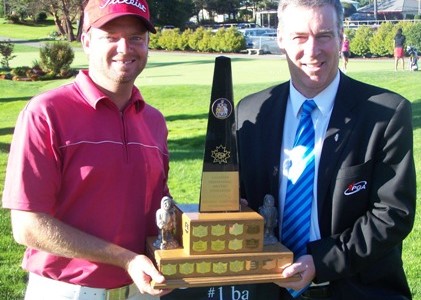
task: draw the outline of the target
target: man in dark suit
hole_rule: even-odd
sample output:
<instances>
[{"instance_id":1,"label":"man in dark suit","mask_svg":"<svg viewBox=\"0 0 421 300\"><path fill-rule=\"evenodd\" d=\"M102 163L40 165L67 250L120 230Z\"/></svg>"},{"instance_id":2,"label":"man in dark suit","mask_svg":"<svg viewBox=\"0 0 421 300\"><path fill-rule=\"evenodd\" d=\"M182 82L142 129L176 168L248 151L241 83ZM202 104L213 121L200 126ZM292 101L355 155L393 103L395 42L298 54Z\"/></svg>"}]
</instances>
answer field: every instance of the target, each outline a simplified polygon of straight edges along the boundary
<instances>
[{"instance_id":1,"label":"man in dark suit","mask_svg":"<svg viewBox=\"0 0 421 300\"><path fill-rule=\"evenodd\" d=\"M414 220L416 196L416 185L413 155L413 136L411 106L409 102L398 94L353 80L338 70L340 49L343 33L343 11L339 0L281 0L278 13L279 18L278 41L281 48L285 51L291 77L290 81L246 97L237 106L237 129L240 170L241 196L248 201L248 205L256 210L261 206L265 195L270 194L275 197L280 219L278 236L283 243L281 232L287 185L293 169L302 163L294 150L294 137L299 120L302 103L309 99L313 100L317 106L311 114L315 132L315 173L309 238L306 254L296 257L294 263L282 271L284 276L300 275L301 280L284 284L285 288L302 292L298 299L347 299L351 300L376 299L412 299L402 265L402 241L411 231ZM285 289L279 289L280 299L291 299L290 293Z\"/></svg>"}]
</instances>

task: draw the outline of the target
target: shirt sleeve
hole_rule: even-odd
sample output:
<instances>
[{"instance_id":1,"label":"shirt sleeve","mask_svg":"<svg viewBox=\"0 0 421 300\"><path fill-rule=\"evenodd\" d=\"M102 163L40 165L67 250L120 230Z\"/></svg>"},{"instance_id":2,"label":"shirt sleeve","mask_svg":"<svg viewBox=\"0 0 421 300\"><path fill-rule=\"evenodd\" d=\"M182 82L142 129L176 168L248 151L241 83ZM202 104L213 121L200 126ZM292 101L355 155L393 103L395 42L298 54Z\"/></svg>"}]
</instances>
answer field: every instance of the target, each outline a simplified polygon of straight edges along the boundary
<instances>
[{"instance_id":1,"label":"shirt sleeve","mask_svg":"<svg viewBox=\"0 0 421 300\"><path fill-rule=\"evenodd\" d=\"M60 180L60 167L58 151L55 146L51 124L47 114L45 113L46 109L38 108L34 111L26 107L19 115L16 125L12 141L7 168L3 198L3 208L51 213L54 206Z\"/></svg>"}]
</instances>

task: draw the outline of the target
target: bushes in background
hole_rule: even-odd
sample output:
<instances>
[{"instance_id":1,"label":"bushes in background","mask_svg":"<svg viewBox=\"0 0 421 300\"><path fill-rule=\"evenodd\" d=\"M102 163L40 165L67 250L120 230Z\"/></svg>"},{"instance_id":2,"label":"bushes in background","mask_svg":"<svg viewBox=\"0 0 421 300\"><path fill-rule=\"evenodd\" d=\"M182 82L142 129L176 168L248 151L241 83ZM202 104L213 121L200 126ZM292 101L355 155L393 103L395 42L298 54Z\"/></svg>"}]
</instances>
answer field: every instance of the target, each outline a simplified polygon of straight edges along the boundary
<instances>
[{"instance_id":1,"label":"bushes in background","mask_svg":"<svg viewBox=\"0 0 421 300\"><path fill-rule=\"evenodd\" d=\"M5 70L9 70L10 66L9 65L10 60L11 60L17 56L13 55L14 45L10 40L6 41L0 41L0 53L1 57L0 61L1 67L7 69Z\"/></svg>"},{"instance_id":2,"label":"bushes in background","mask_svg":"<svg viewBox=\"0 0 421 300\"><path fill-rule=\"evenodd\" d=\"M150 34L150 43L149 48L157 50L165 50L172 51L176 50L187 51L214 52L222 52L226 53L231 52L239 52L244 49L246 45L244 36L235 28L233 27L227 29L223 28L215 32L212 31L203 27L200 27L194 31L189 29L182 32L178 29L163 30L155 34Z\"/></svg>"},{"instance_id":3,"label":"bushes in background","mask_svg":"<svg viewBox=\"0 0 421 300\"><path fill-rule=\"evenodd\" d=\"M0 70L0 79L10 79L23 81L46 80L61 78L66 78L72 76L74 73L70 67L74 58L74 52L71 46L68 42L53 42L44 44L40 49L40 60L35 60L32 67L24 66L14 68L10 70L8 63L9 60L13 58L12 54L14 45L9 41L0 42L0 53L3 57L0 61L3 66L4 71Z\"/></svg>"},{"instance_id":4,"label":"bushes in background","mask_svg":"<svg viewBox=\"0 0 421 300\"><path fill-rule=\"evenodd\" d=\"M406 45L411 45L421 51L421 22L400 22L394 24L390 22L385 22L376 28L366 26L362 26L357 29L346 29L345 32L348 36L350 40L350 51L354 56L369 57L389 57L393 56L394 37L398 28L402 28L403 32L406 37Z\"/></svg>"},{"instance_id":5,"label":"bushes in background","mask_svg":"<svg viewBox=\"0 0 421 300\"><path fill-rule=\"evenodd\" d=\"M73 62L74 56L74 52L71 46L68 42L53 42L51 43L47 43L42 47L40 49L40 66L43 71L50 74L55 77L60 75L62 77L66 77L65 74L69 73L71 63Z\"/></svg>"},{"instance_id":6,"label":"bushes in background","mask_svg":"<svg viewBox=\"0 0 421 300\"><path fill-rule=\"evenodd\" d=\"M189 29L181 33L179 29L162 30L155 34L150 34L150 48L157 50L165 50L172 51L176 50L185 51L212 52L225 53L234 52L239 52L247 47L244 36L234 27L226 29L222 28L216 31L200 27L194 31ZM421 22L401 22L397 23L385 22L378 27L366 26L362 26L357 29L345 29L345 32L348 36L350 40L350 49L353 56L364 57L389 57L393 56L393 38L398 28L402 28L407 40L407 45L411 45L421 51Z\"/></svg>"}]
</instances>

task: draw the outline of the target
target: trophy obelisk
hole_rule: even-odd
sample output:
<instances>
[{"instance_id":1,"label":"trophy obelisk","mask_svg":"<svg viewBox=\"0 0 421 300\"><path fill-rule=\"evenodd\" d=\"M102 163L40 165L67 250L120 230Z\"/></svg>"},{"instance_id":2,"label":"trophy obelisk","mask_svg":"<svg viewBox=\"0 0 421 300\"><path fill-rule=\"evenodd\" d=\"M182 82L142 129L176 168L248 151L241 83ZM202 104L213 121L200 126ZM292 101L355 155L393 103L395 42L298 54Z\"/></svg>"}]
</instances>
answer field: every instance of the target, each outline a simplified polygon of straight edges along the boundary
<instances>
[{"instance_id":1,"label":"trophy obelisk","mask_svg":"<svg viewBox=\"0 0 421 300\"><path fill-rule=\"evenodd\" d=\"M199 205L199 212L220 212L239 211L240 207L239 194L239 180L237 150L235 131L235 118L234 109L231 65L231 61L229 57L220 56L215 59L214 75L209 109L207 130L203 163L203 167Z\"/></svg>"},{"instance_id":2,"label":"trophy obelisk","mask_svg":"<svg viewBox=\"0 0 421 300\"><path fill-rule=\"evenodd\" d=\"M172 249L167 248L164 230L158 237L149 237L147 243L147 253L159 270L167 280L162 284L151 282L155 288L199 287L208 286L287 281L294 281L298 278L282 278L281 271L293 261L293 253L279 243L265 244L265 221L262 215L246 207L240 209L239 176L231 67L231 60L227 57L221 56L216 58L207 127L199 204L199 209L195 204L193 210L180 204L176 204L174 228L176 228L174 236L180 246ZM169 214L172 209L167 209L164 213Z\"/></svg>"}]
</instances>

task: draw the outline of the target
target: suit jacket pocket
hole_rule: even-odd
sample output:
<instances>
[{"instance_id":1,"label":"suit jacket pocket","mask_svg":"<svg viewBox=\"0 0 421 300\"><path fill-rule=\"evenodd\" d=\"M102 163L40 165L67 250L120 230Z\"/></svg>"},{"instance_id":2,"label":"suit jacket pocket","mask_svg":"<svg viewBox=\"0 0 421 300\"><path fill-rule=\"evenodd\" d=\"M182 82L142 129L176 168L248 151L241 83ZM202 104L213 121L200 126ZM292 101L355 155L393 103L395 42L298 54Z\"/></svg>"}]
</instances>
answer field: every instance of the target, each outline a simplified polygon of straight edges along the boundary
<instances>
[{"instance_id":1,"label":"suit jacket pocket","mask_svg":"<svg viewBox=\"0 0 421 300\"><path fill-rule=\"evenodd\" d=\"M363 215L368 210L369 204L369 199L373 162L371 159L363 164L341 168L338 172L333 192L332 207L332 228L335 233L340 233L345 229L353 225L356 219Z\"/></svg>"}]
</instances>

